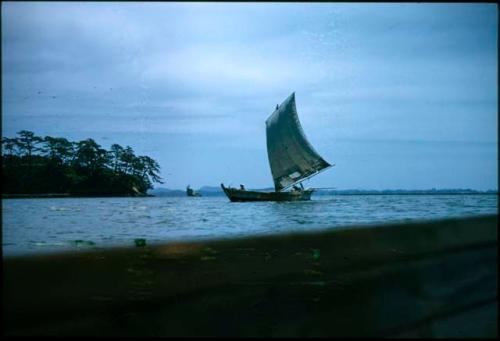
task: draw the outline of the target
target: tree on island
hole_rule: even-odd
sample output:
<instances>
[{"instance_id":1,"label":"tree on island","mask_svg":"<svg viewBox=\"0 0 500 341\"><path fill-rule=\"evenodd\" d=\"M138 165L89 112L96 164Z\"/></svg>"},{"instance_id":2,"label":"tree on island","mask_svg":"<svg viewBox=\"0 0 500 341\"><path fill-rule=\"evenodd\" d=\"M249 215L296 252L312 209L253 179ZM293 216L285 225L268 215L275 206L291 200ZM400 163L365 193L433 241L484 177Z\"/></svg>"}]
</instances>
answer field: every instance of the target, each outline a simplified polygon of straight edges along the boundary
<instances>
[{"instance_id":1,"label":"tree on island","mask_svg":"<svg viewBox=\"0 0 500 341\"><path fill-rule=\"evenodd\" d=\"M153 189L153 183L164 183L159 175L160 167L156 161L147 156L136 156L131 146L124 148L114 143L109 151L101 147L97 142L90 138L77 142L71 142L64 138L47 136L42 138L29 131L24 130L17 133L18 137L12 138L2 137L2 182L5 194L23 194L68 193L74 195L120 196L127 195L145 195L148 189Z\"/></svg>"}]
</instances>

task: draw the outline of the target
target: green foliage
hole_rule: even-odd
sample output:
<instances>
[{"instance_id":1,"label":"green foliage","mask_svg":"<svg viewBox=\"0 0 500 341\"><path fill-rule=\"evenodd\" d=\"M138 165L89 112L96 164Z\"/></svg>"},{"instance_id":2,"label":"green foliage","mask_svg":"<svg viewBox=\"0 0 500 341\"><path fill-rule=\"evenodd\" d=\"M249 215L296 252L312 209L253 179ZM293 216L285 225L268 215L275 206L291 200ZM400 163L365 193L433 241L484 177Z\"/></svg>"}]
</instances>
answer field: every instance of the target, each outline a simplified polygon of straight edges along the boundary
<instances>
[{"instance_id":1,"label":"green foliage","mask_svg":"<svg viewBox=\"0 0 500 341\"><path fill-rule=\"evenodd\" d=\"M113 144L110 151L105 150L91 138L77 142L71 142L66 139L47 136L43 138L37 136L32 132L23 130L19 132L16 138L2 138L2 174L3 194L68 193L75 195L103 196L144 195L152 186L154 182L163 183L159 175L160 167L156 161L147 156L136 156L130 145L124 148L117 144Z\"/></svg>"}]
</instances>

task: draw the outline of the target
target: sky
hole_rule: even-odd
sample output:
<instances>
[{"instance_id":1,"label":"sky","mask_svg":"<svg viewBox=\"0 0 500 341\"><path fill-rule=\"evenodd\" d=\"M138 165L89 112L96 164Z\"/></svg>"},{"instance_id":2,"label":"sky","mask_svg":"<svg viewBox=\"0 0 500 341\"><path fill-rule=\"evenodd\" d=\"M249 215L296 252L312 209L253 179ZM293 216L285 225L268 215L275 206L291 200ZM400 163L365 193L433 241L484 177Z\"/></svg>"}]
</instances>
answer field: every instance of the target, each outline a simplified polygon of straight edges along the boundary
<instances>
[{"instance_id":1,"label":"sky","mask_svg":"<svg viewBox=\"0 0 500 341\"><path fill-rule=\"evenodd\" d=\"M446 3L442 4L290 3L29 2L2 2L2 136L14 137L19 130L30 130L41 136L64 137L74 141L92 138L107 149L114 143L132 147L137 155L147 155L158 161L165 184L155 186L183 190L189 183L192 187L245 184L246 188L265 188L273 185L266 149L265 121L277 105L295 91L298 115L307 138L321 156L335 166L305 182L306 187L334 187L340 189L418 189L445 188L498 189L498 8L496 4Z\"/></svg>"}]
</instances>

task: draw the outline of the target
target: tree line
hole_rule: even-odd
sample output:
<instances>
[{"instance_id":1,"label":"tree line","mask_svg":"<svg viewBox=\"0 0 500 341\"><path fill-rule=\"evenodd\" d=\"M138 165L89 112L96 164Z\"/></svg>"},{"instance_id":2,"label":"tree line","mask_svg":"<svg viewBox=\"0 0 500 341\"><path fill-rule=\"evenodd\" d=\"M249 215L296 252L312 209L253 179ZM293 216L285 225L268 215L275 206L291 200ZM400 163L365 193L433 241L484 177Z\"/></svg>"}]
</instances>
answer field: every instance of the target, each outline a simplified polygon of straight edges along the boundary
<instances>
[{"instance_id":1,"label":"tree line","mask_svg":"<svg viewBox=\"0 0 500 341\"><path fill-rule=\"evenodd\" d=\"M69 141L65 138L47 136L43 137L37 136L32 131L22 130L14 138L2 137L2 176L3 194L26 194L67 193L71 195L86 196L104 196L145 195L148 189L153 189L153 183L164 183L159 175L160 166L156 161L147 156L137 156L130 146L124 147L114 143L109 150L103 148L91 138L76 142Z\"/></svg>"}]
</instances>

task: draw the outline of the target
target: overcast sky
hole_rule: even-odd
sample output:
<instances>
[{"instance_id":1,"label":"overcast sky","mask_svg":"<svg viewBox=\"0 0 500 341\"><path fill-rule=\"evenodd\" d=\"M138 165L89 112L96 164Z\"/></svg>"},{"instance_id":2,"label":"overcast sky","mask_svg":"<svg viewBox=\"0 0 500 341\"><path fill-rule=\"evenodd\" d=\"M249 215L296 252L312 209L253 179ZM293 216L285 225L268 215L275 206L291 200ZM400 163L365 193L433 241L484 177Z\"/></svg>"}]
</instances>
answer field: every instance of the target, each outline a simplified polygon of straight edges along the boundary
<instances>
[{"instance_id":1,"label":"overcast sky","mask_svg":"<svg viewBox=\"0 0 500 341\"><path fill-rule=\"evenodd\" d=\"M20 130L33 130L37 135L65 137L75 141L90 137L108 149L112 143L131 146L137 154L151 156L160 163L166 187L179 189L192 186L244 183L247 188L270 187L273 183L266 152L265 121L277 105L295 90L298 112L305 134L320 155L336 166L307 181L306 186L369 189L473 188L481 190L498 189L498 7L494 4L231 3L120 3L2 2L2 136L13 136Z\"/></svg>"}]
</instances>

